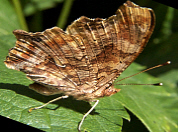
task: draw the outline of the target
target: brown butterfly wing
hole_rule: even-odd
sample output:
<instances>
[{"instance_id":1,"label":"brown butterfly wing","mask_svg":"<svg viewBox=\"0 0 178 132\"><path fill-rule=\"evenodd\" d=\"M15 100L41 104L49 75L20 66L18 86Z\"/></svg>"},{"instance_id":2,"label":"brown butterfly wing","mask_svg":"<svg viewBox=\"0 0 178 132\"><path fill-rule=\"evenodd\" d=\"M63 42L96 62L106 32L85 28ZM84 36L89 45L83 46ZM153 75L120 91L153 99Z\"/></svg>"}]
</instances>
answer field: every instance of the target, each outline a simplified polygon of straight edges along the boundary
<instances>
[{"instance_id":1,"label":"brown butterfly wing","mask_svg":"<svg viewBox=\"0 0 178 132\"><path fill-rule=\"evenodd\" d=\"M143 49L146 45L146 44L152 33L154 28L155 20L154 14L152 10L147 8L142 8L129 1L128 1L118 9L115 15L112 16L107 19L102 19L98 18L94 19L90 19L86 17L82 17L77 20L67 28L67 32L73 35L80 36L86 48L87 55L89 58L90 63L93 67L98 75L97 76L97 80L101 80L97 84L98 87L102 86L109 83L112 84L115 79L133 62Z\"/></svg>"},{"instance_id":2,"label":"brown butterfly wing","mask_svg":"<svg viewBox=\"0 0 178 132\"><path fill-rule=\"evenodd\" d=\"M143 49L147 42L154 28L154 15L152 10L147 8L142 8L129 1L127 1L124 5L119 8L115 15L112 16L107 19L102 19L98 18L94 19L90 19L86 17L81 17L73 23L67 28L67 33L59 28L55 27L54 28L45 30L44 32L30 33L20 30L15 30L14 33L17 39L16 45L9 53L9 55L6 59L5 63L8 68L22 71L27 74L27 77L36 82L32 85L30 87L40 93L48 95L62 93L74 96L76 99L87 100L105 96L106 95L111 95L111 93L108 94L109 91L114 93L119 90L111 90L112 83L135 59Z\"/></svg>"},{"instance_id":3,"label":"brown butterfly wing","mask_svg":"<svg viewBox=\"0 0 178 132\"><path fill-rule=\"evenodd\" d=\"M48 29L41 33L28 33L24 31L20 30L15 30L14 33L17 39L15 47L10 50L9 55L6 59L5 63L7 67L13 69L22 71L27 74L27 77L34 81L47 87L53 89L53 93L42 93L45 94L55 94L67 91L71 91L75 89L79 85L83 83L87 77L87 73L85 74L84 70L88 71L88 66L86 65L86 61L81 48L78 45L77 39L75 40L72 36L67 34L58 27L51 28L53 29Z\"/></svg>"}]
</instances>

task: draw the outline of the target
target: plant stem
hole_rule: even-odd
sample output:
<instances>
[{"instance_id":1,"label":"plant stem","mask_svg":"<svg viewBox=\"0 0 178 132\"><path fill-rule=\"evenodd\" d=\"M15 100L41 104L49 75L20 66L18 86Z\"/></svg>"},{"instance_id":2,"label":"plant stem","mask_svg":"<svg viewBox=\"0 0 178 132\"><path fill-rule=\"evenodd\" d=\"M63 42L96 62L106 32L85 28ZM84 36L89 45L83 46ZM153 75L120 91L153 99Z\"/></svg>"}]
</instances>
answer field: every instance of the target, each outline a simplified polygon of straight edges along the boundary
<instances>
[{"instance_id":1,"label":"plant stem","mask_svg":"<svg viewBox=\"0 0 178 132\"><path fill-rule=\"evenodd\" d=\"M24 17L21 5L19 0L12 0L12 1L14 5L15 10L19 21L22 28L24 30L28 31L28 29L26 21Z\"/></svg>"},{"instance_id":2,"label":"plant stem","mask_svg":"<svg viewBox=\"0 0 178 132\"><path fill-rule=\"evenodd\" d=\"M166 37L166 39L171 35L172 31L172 27L170 26L172 26L172 22L174 18L174 13L175 9L171 7L168 7L167 12L165 16L165 19L162 26L162 31L163 37L161 37L165 39Z\"/></svg>"},{"instance_id":3,"label":"plant stem","mask_svg":"<svg viewBox=\"0 0 178 132\"><path fill-rule=\"evenodd\" d=\"M64 4L59 17L57 24L58 27L63 28L64 28L68 17L69 13L71 9L72 3L73 5L73 0L64 0Z\"/></svg>"}]
</instances>

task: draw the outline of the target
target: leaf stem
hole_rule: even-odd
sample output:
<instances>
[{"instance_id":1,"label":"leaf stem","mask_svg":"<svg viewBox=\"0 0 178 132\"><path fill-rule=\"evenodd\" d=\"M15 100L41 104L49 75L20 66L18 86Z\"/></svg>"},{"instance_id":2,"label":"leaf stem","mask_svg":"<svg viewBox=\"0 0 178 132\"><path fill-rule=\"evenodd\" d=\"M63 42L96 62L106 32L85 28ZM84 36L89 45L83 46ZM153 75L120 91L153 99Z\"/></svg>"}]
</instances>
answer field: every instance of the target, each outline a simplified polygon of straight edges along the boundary
<instances>
[{"instance_id":1,"label":"leaf stem","mask_svg":"<svg viewBox=\"0 0 178 132\"><path fill-rule=\"evenodd\" d=\"M57 24L58 27L63 28L64 28L68 17L69 13L71 9L72 3L73 5L73 0L65 0L64 3L63 7L60 14Z\"/></svg>"},{"instance_id":2,"label":"leaf stem","mask_svg":"<svg viewBox=\"0 0 178 132\"><path fill-rule=\"evenodd\" d=\"M12 0L16 13L21 26L23 30L29 31L28 30L27 24L25 18L23 14L22 8L19 0Z\"/></svg>"}]
</instances>

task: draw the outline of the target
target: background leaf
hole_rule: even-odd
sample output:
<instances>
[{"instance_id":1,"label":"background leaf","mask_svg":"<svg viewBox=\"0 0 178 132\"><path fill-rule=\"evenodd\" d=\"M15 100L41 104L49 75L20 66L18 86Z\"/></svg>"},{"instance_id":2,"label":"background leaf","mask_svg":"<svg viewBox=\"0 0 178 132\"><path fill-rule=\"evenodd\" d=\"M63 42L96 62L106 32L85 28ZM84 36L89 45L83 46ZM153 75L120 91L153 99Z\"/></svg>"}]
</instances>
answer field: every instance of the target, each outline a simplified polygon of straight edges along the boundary
<instances>
[{"instance_id":1,"label":"background leaf","mask_svg":"<svg viewBox=\"0 0 178 132\"><path fill-rule=\"evenodd\" d=\"M130 119L130 117L125 108L136 116L146 127L150 131L160 132L165 131L177 132L178 116L177 114L178 110L177 81L178 83L177 68L177 40L178 36L177 31L177 10L172 9L171 8L149 0L142 1L138 0L134 3L144 6L153 8L155 12L157 20L157 24L153 35L143 53L138 58L136 62L144 66L144 67L137 64L133 64L118 78L122 78L133 74L148 67L171 60L172 64L128 79L121 82L122 83L152 83L163 82L165 85L161 87L147 86L115 86L122 89L121 92L109 97L102 98L95 109L86 119L82 127L82 130L95 131L121 131L123 123L123 118L132 122L133 118ZM15 29L20 29L19 23L17 17L13 8L9 1L0 0L0 80L0 114L3 116L46 131L77 131L77 126L83 115L85 113L91 108L91 104L86 102L73 100L72 98L60 100L49 105L43 109L35 110L30 113L27 112L29 108L41 105L46 102L54 98L60 95L47 97L39 94L29 89L28 86L32 82L26 78L24 74L20 72L12 70L6 68L3 62L8 53L8 50L15 45L15 38L11 32ZM80 16L83 15L94 18L97 17L101 17L105 18L111 16L121 4L125 2L116 0L111 2L102 0L92 1L86 3L86 1L75 1L67 24L69 24L74 20ZM28 16L27 18L30 31L38 30L39 28L44 29L53 26L57 23L57 19L53 19L50 17L58 17L60 5L55 4L53 6L49 6L53 15L45 14L48 10L44 11L45 6L41 6L44 13L35 12L27 14L29 15L35 13L33 16ZM24 11L29 10L24 3L22 3ZM133 132L136 127L140 128L141 124L137 124L131 131ZM124 127L123 131L129 131L129 127ZM57 10L53 10L52 7L57 7ZM31 3L35 1L27 1ZM44 4L42 2L37 4Z\"/></svg>"},{"instance_id":2,"label":"background leaf","mask_svg":"<svg viewBox=\"0 0 178 132\"><path fill-rule=\"evenodd\" d=\"M39 11L42 11L48 9L53 8L58 4L56 3L61 3L65 0L24 0L22 1L21 1L24 8L23 7L24 11L24 13L27 17L28 16L32 15Z\"/></svg>"}]
</instances>

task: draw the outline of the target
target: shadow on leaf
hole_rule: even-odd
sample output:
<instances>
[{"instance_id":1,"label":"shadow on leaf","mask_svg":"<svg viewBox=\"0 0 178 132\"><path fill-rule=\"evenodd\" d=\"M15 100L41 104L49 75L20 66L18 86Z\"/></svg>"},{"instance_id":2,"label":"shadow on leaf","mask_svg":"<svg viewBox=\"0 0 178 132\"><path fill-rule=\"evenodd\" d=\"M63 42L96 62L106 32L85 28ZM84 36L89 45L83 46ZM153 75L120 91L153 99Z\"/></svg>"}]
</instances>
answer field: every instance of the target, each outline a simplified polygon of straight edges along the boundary
<instances>
[{"instance_id":1,"label":"shadow on leaf","mask_svg":"<svg viewBox=\"0 0 178 132\"><path fill-rule=\"evenodd\" d=\"M4 83L0 83L0 87L1 87L0 89L4 89L11 90L18 94L26 96L30 98L32 98L41 102L45 103L51 100L60 96L63 96L61 95L56 95L48 96L42 95L28 88L28 86L26 86L18 84L12 84ZM53 109L49 109L52 110L55 110L62 106L63 107L74 110L75 111L83 114L87 112L91 107L91 104L88 102L76 100L71 97L70 97L66 99L63 99L53 102L53 104L57 104L59 106ZM91 115L98 114L97 112L94 112L95 110L91 113ZM49 108L45 107L46 108L48 109ZM34 107L36 107L35 105Z\"/></svg>"}]
</instances>

